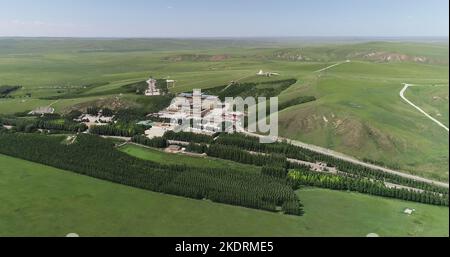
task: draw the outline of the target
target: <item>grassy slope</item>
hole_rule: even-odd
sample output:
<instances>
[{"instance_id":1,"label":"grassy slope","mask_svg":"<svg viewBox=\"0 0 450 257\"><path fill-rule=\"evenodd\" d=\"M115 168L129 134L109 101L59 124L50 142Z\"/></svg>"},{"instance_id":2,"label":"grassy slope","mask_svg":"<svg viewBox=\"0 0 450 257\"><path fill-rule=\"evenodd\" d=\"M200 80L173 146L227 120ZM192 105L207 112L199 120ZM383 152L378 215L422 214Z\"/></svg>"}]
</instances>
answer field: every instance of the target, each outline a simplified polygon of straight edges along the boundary
<instances>
[{"instance_id":1,"label":"grassy slope","mask_svg":"<svg viewBox=\"0 0 450 257\"><path fill-rule=\"evenodd\" d=\"M448 85L444 86L439 86L423 85L425 86L410 87L405 94L406 99L407 98L425 111L433 117L438 120L444 124L448 127L449 125L449 90Z\"/></svg>"},{"instance_id":2,"label":"grassy slope","mask_svg":"<svg viewBox=\"0 0 450 257\"><path fill-rule=\"evenodd\" d=\"M295 94L302 95L315 95L320 99L315 102L290 108L280 114L280 129L282 135L341 151L358 157L379 160L392 165L399 164L402 169L410 170L419 175L440 179L448 180L448 144L446 132L436 127L402 101L399 95L403 83L412 81L433 83L448 80L448 75L445 66L426 66L405 63L399 64L378 64L363 62L357 62L339 66L305 83L294 86L285 92L286 97Z\"/></svg>"},{"instance_id":3,"label":"grassy slope","mask_svg":"<svg viewBox=\"0 0 450 257\"><path fill-rule=\"evenodd\" d=\"M298 191L307 212L303 217L286 216L260 211L154 193L94 179L34 163L0 155L0 220L0 236L63 236L74 231L83 236L263 236L364 236L371 232L386 236L449 236L449 209L358 194L317 189L307 189ZM414 208L418 211L413 216L406 216L402 212L405 207Z\"/></svg>"},{"instance_id":4,"label":"grassy slope","mask_svg":"<svg viewBox=\"0 0 450 257\"><path fill-rule=\"evenodd\" d=\"M231 169L235 169L246 170L254 172L258 172L259 168L255 166L242 164L230 161L219 159L212 158L208 157L197 157L189 156L181 154L169 154L159 150L146 148L134 145L127 145L120 148L120 150L130 155L143 159L165 164L177 164L181 165L185 164L190 166L199 167L203 167Z\"/></svg>"}]
</instances>

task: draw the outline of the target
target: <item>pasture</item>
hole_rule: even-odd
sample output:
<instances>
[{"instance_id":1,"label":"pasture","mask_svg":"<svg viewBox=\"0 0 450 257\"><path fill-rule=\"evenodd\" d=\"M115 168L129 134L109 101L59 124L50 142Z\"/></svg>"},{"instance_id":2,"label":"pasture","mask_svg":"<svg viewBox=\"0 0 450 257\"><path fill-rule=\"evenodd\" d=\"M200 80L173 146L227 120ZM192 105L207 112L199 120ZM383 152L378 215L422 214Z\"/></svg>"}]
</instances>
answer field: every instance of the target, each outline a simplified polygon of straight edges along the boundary
<instances>
[{"instance_id":1,"label":"pasture","mask_svg":"<svg viewBox=\"0 0 450 257\"><path fill-rule=\"evenodd\" d=\"M6 156L0 154L0 202L0 236L54 236L61 237L71 233L76 233L82 236L354 236L363 237L370 233L376 233L382 236L448 236L449 209L445 208L351 193L311 188L305 188L297 191L304 205L305 215L300 217L283 215L204 201L193 200L146 191L103 181L42 165ZM409 216L403 213L404 208L413 208L417 211Z\"/></svg>"}]
</instances>

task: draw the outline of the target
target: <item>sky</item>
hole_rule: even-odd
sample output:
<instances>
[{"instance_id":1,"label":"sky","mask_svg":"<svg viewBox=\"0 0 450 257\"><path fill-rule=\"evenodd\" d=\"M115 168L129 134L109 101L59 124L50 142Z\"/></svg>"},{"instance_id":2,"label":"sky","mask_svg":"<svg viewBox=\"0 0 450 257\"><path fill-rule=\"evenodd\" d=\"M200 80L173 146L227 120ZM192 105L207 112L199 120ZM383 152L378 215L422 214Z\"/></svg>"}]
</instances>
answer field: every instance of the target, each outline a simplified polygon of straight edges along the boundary
<instances>
[{"instance_id":1,"label":"sky","mask_svg":"<svg viewBox=\"0 0 450 257\"><path fill-rule=\"evenodd\" d=\"M0 0L0 36L51 37L269 37L334 36L373 37L448 36L449 26L449 0L443 0Z\"/></svg>"}]
</instances>

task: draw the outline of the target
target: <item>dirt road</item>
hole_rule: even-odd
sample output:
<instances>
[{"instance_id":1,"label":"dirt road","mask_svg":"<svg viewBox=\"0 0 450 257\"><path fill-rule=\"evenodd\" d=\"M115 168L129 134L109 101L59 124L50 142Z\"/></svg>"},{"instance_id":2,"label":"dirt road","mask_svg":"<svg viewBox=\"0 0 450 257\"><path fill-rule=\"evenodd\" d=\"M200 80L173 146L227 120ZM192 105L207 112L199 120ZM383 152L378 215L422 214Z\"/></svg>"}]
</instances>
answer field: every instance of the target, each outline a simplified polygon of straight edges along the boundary
<instances>
[{"instance_id":1,"label":"dirt road","mask_svg":"<svg viewBox=\"0 0 450 257\"><path fill-rule=\"evenodd\" d=\"M345 63L349 63L352 61L348 60L345 60L347 61L340 62L329 66L319 70L315 71L315 73L319 73L327 70L340 65Z\"/></svg>"},{"instance_id":2,"label":"dirt road","mask_svg":"<svg viewBox=\"0 0 450 257\"><path fill-rule=\"evenodd\" d=\"M401 98L416 109L434 122L443 128L448 132L449 132L449 128L447 127L439 121L434 118L419 107L417 106L406 98L404 95L404 94L409 87L414 86L410 84L405 84L404 88L400 91L400 94Z\"/></svg>"}]
</instances>

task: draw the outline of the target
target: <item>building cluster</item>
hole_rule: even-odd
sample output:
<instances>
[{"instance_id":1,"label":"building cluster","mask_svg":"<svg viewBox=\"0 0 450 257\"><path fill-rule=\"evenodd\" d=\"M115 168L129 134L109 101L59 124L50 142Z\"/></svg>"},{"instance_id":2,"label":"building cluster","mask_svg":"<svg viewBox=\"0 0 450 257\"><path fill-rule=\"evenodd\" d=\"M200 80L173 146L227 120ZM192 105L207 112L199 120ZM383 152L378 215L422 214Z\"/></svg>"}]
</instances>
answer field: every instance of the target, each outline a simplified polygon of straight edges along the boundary
<instances>
[{"instance_id":1,"label":"building cluster","mask_svg":"<svg viewBox=\"0 0 450 257\"><path fill-rule=\"evenodd\" d=\"M148 87L145 91L144 94L147 96L159 96L164 94L164 92L162 92L160 88L157 87L157 80L150 78L150 79L146 81ZM167 88L171 88L175 87L176 83L176 81L174 80L168 79L166 80Z\"/></svg>"},{"instance_id":2,"label":"building cluster","mask_svg":"<svg viewBox=\"0 0 450 257\"><path fill-rule=\"evenodd\" d=\"M103 115L103 111L99 111L97 115L85 114L83 114L78 118L73 121L75 121L84 123L85 125L89 127L94 126L106 125L111 124L114 120L114 116L109 116Z\"/></svg>"},{"instance_id":3,"label":"building cluster","mask_svg":"<svg viewBox=\"0 0 450 257\"><path fill-rule=\"evenodd\" d=\"M148 85L148 87L146 91L145 90L145 95L148 96L157 96L161 95L161 93L160 89L158 89L156 85L157 81L155 79L151 78L150 79L146 81Z\"/></svg>"},{"instance_id":4,"label":"building cluster","mask_svg":"<svg viewBox=\"0 0 450 257\"><path fill-rule=\"evenodd\" d=\"M155 137L160 136L170 130L175 130L206 134L212 134L219 132L233 130L242 125L241 123L245 113L233 111L232 104L224 103L216 96L209 95L198 93L193 93L183 93L174 98L169 107L157 113L149 114L153 117L167 122L156 122L146 133L148 137Z\"/></svg>"},{"instance_id":5,"label":"building cluster","mask_svg":"<svg viewBox=\"0 0 450 257\"><path fill-rule=\"evenodd\" d=\"M39 107L35 109L28 113L30 115L38 115L53 114L55 111L55 109L51 107Z\"/></svg>"}]
</instances>

